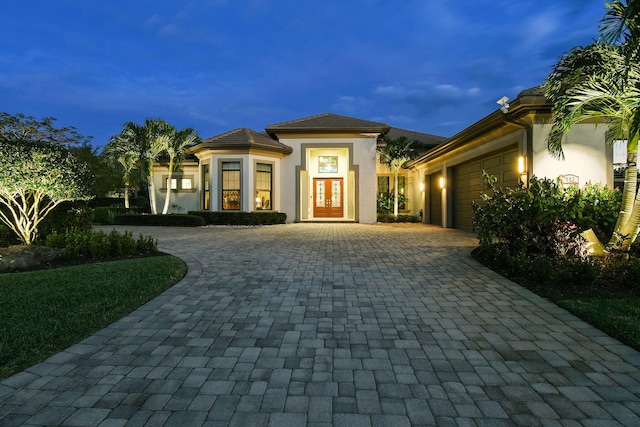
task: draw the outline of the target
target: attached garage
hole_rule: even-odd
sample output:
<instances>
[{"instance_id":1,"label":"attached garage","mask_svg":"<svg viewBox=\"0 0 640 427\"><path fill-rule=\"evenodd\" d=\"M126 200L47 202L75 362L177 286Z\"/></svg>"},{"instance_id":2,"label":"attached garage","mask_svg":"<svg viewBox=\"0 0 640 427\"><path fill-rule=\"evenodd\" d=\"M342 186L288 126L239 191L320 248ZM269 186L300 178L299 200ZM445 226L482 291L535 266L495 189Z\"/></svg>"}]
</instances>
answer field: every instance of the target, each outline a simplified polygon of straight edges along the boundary
<instances>
[{"instance_id":1,"label":"attached garage","mask_svg":"<svg viewBox=\"0 0 640 427\"><path fill-rule=\"evenodd\" d=\"M483 170L489 174L498 177L496 185L500 187L517 186L519 178L518 171L518 147L514 146L506 150L483 157L453 168L452 189L453 227L459 229L467 231L473 231L472 222L473 217L472 202L481 200L481 192L487 188L483 182L482 175Z\"/></svg>"},{"instance_id":2,"label":"attached garage","mask_svg":"<svg viewBox=\"0 0 640 427\"><path fill-rule=\"evenodd\" d=\"M440 184L441 172L427 176L428 188L427 211L427 223L441 226L443 225L442 206L442 190Z\"/></svg>"}]
</instances>

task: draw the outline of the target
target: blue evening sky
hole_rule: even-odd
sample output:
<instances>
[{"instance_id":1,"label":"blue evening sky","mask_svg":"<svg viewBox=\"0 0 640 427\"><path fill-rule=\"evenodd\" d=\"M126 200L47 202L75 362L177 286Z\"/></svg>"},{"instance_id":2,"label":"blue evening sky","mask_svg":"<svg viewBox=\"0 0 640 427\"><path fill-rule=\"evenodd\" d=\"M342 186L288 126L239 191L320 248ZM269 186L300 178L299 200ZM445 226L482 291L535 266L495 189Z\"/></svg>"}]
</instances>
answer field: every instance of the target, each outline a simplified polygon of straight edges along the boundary
<instances>
[{"instance_id":1,"label":"blue evening sky","mask_svg":"<svg viewBox=\"0 0 640 427\"><path fill-rule=\"evenodd\" d=\"M598 23L604 13L604 0L125 0L88 1L84 0L0 1L0 111L58 118L58 126L75 126L81 134L94 136L92 144L100 147L128 121L142 122L147 117L160 117L179 127L194 127L204 139L242 126L262 131L267 125L327 112L387 123L392 126L450 137L500 107L495 102L504 95L515 98L519 91L542 83L562 53L575 46L589 44L597 37Z\"/></svg>"}]
</instances>

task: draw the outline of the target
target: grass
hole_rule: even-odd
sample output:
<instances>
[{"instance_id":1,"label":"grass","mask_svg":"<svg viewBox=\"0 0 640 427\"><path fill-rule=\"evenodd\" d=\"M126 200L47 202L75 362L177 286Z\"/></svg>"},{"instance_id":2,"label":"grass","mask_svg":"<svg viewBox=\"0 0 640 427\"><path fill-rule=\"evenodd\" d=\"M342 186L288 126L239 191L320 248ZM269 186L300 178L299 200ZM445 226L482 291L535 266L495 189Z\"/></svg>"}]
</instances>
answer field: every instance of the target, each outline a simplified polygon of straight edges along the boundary
<instances>
[{"instance_id":1,"label":"grass","mask_svg":"<svg viewBox=\"0 0 640 427\"><path fill-rule=\"evenodd\" d=\"M28 272L0 274L0 379L22 370L80 341L98 330L123 317L179 281L186 272L186 265L177 258L170 256L151 257L81 265Z\"/></svg>"},{"instance_id":2,"label":"grass","mask_svg":"<svg viewBox=\"0 0 640 427\"><path fill-rule=\"evenodd\" d=\"M620 299L583 298L557 301L559 305L589 323L616 339L640 351L640 299Z\"/></svg>"}]
</instances>

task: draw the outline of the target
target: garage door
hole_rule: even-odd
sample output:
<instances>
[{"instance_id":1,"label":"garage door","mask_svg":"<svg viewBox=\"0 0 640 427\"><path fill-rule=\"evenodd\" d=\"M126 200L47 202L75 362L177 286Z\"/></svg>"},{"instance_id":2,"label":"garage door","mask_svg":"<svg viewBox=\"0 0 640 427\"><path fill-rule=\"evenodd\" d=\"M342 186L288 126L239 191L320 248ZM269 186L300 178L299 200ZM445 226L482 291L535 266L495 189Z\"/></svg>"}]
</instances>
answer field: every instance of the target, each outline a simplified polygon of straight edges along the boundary
<instances>
[{"instance_id":1,"label":"garage door","mask_svg":"<svg viewBox=\"0 0 640 427\"><path fill-rule=\"evenodd\" d=\"M517 170L517 160L519 155L517 148L513 149L489 155L457 167L453 168L453 193L452 197L453 209L453 227L467 231L472 231L472 221L473 215L472 202L481 200L481 192L487 188L482 179L482 170L486 171L490 175L498 177L496 185L501 187L508 186L517 186L519 178Z\"/></svg>"},{"instance_id":2,"label":"garage door","mask_svg":"<svg viewBox=\"0 0 640 427\"><path fill-rule=\"evenodd\" d=\"M440 182L441 173L430 175L428 180L429 186L429 198L428 203L429 215L429 219L428 223L443 226L442 215L442 202Z\"/></svg>"}]
</instances>

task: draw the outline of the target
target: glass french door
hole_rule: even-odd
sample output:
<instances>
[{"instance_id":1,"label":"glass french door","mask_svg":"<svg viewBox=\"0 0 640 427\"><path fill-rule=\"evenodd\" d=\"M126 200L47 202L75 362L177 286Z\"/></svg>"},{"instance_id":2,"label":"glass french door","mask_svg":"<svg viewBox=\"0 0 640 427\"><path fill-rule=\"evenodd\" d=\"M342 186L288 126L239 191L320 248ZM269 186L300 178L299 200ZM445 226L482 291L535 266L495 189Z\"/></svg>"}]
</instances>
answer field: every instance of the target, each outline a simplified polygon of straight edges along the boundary
<instances>
[{"instance_id":1,"label":"glass french door","mask_svg":"<svg viewBox=\"0 0 640 427\"><path fill-rule=\"evenodd\" d=\"M343 178L314 178L313 183L313 194L314 218L339 218L343 217Z\"/></svg>"}]
</instances>

